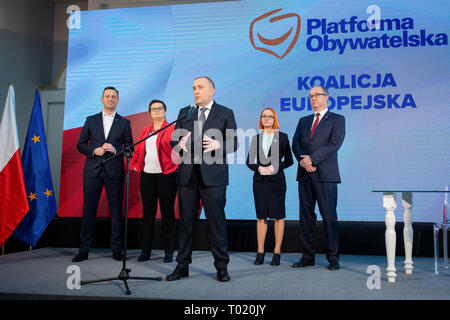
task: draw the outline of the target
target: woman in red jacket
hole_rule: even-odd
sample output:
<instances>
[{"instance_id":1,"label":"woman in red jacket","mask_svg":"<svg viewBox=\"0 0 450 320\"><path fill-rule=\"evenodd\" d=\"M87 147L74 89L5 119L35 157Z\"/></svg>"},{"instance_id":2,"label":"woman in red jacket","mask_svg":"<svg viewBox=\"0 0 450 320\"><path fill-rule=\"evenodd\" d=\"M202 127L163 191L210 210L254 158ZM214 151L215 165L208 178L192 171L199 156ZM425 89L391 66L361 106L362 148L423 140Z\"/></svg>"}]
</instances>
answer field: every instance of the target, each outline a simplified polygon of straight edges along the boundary
<instances>
[{"instance_id":1,"label":"woman in red jacket","mask_svg":"<svg viewBox=\"0 0 450 320\"><path fill-rule=\"evenodd\" d=\"M149 260L151 255L153 236L154 222L157 211L158 200L159 200L162 222L162 234L165 253L164 262L172 262L175 243L175 222L174 205L177 192L176 177L176 171L178 167L176 159L176 154L172 150L170 143L171 137L175 126L173 125L151 137L144 142L136 146L133 157L130 163L130 170L141 174L140 182L141 198L143 210L143 216L140 233L141 249L141 254L137 259L139 262ZM149 112L153 122L150 126L144 127L138 140L140 140L168 124L165 118L166 112L166 106L164 102L159 100L152 100L149 105Z\"/></svg>"}]
</instances>

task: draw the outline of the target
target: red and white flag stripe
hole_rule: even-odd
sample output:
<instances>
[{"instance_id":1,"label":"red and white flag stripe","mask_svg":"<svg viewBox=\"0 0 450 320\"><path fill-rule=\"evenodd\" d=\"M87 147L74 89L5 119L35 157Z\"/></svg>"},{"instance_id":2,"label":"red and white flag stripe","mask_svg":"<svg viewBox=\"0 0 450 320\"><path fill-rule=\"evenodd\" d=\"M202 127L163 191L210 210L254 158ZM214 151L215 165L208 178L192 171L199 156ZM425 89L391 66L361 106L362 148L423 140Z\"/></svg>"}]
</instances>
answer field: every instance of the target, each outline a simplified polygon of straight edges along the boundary
<instances>
[{"instance_id":1,"label":"red and white flag stripe","mask_svg":"<svg viewBox=\"0 0 450 320\"><path fill-rule=\"evenodd\" d=\"M20 155L20 149L15 111L15 101L14 88L10 84L3 113L0 124L0 246L4 243L20 222L29 210Z\"/></svg>"}]
</instances>

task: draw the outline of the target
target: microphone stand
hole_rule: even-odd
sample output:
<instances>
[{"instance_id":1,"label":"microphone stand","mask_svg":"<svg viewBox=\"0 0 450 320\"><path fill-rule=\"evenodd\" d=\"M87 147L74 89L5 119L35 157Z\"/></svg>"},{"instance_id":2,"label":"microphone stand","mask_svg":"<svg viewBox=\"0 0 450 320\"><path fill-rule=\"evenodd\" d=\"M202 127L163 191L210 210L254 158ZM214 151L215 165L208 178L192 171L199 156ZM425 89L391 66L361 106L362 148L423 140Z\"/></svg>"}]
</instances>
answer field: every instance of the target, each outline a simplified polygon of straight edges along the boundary
<instances>
[{"instance_id":1,"label":"microphone stand","mask_svg":"<svg viewBox=\"0 0 450 320\"><path fill-rule=\"evenodd\" d=\"M129 180L130 160L132 156L132 151L134 147L142 142L164 130L173 124L184 119L188 117L191 118L194 111L194 107L190 107L192 108L184 115L137 142L129 146L124 147L120 152L101 162L94 165L94 169L120 156L125 155L127 164L126 180L125 207L124 236L123 262L121 271L117 277L105 278L94 280L80 281L80 285L91 283L95 283L115 280L119 280L123 281L126 290L126 294L129 295L131 294L127 281L130 279L137 280L150 280L161 281L163 277L132 277L129 275L132 270L126 267L127 254L127 240L128 218L128 211L129 189Z\"/></svg>"}]
</instances>

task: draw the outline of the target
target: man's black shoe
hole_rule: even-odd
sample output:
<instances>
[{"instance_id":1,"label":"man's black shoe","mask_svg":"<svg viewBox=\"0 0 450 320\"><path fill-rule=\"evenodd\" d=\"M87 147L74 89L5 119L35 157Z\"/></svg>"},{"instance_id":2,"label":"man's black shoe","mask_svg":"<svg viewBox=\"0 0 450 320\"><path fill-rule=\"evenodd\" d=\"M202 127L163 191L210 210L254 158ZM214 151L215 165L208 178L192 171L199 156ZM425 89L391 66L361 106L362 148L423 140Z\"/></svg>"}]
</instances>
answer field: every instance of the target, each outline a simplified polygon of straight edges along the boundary
<instances>
[{"instance_id":1,"label":"man's black shoe","mask_svg":"<svg viewBox=\"0 0 450 320\"><path fill-rule=\"evenodd\" d=\"M217 272L217 280L221 282L226 282L230 281L230 277L228 273L227 269L219 269Z\"/></svg>"},{"instance_id":2,"label":"man's black shoe","mask_svg":"<svg viewBox=\"0 0 450 320\"><path fill-rule=\"evenodd\" d=\"M72 262L80 262L84 260L87 260L88 258L88 253L78 253L72 260Z\"/></svg>"},{"instance_id":3,"label":"man's black shoe","mask_svg":"<svg viewBox=\"0 0 450 320\"><path fill-rule=\"evenodd\" d=\"M334 263L330 263L328 267L328 270L332 270L331 271L340 269L340 266L338 262L332 262Z\"/></svg>"},{"instance_id":4,"label":"man's black shoe","mask_svg":"<svg viewBox=\"0 0 450 320\"><path fill-rule=\"evenodd\" d=\"M300 267L313 266L315 265L315 261L313 260L306 260L303 258L301 258L299 262L293 264L290 266L295 268Z\"/></svg>"},{"instance_id":5,"label":"man's black shoe","mask_svg":"<svg viewBox=\"0 0 450 320\"><path fill-rule=\"evenodd\" d=\"M173 281L178 280L183 277L188 277L189 275L189 269L187 265L185 266L183 266L177 265L175 269L172 274L168 275L166 278L167 281Z\"/></svg>"}]
</instances>

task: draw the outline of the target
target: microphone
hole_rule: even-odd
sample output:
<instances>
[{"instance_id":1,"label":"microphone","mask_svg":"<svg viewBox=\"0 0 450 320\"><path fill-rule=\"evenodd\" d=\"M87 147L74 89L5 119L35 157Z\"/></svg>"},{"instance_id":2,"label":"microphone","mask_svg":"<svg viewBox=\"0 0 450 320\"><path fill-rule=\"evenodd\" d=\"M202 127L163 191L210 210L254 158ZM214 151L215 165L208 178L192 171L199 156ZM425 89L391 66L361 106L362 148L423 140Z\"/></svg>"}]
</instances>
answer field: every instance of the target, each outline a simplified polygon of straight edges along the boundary
<instances>
[{"instance_id":1,"label":"microphone","mask_svg":"<svg viewBox=\"0 0 450 320\"><path fill-rule=\"evenodd\" d=\"M187 114L187 121L190 121L197 107L197 105L195 104L191 104Z\"/></svg>"}]
</instances>

